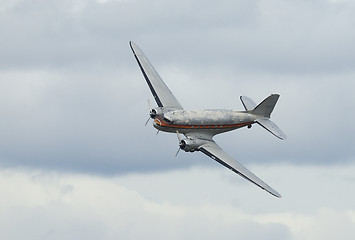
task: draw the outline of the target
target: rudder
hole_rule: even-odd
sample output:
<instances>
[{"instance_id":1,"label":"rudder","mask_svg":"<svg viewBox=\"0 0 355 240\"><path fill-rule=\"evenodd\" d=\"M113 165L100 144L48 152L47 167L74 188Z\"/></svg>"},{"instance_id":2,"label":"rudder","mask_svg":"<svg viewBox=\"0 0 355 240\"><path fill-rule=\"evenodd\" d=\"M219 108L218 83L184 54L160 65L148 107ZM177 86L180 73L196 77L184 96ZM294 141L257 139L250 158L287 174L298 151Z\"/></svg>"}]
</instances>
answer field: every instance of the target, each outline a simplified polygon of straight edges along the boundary
<instances>
[{"instance_id":1,"label":"rudder","mask_svg":"<svg viewBox=\"0 0 355 240\"><path fill-rule=\"evenodd\" d=\"M261 102L260 104L256 106L252 112L254 113L252 114L258 115L264 117L270 118L270 116L278 100L280 95L276 94L272 94Z\"/></svg>"}]
</instances>

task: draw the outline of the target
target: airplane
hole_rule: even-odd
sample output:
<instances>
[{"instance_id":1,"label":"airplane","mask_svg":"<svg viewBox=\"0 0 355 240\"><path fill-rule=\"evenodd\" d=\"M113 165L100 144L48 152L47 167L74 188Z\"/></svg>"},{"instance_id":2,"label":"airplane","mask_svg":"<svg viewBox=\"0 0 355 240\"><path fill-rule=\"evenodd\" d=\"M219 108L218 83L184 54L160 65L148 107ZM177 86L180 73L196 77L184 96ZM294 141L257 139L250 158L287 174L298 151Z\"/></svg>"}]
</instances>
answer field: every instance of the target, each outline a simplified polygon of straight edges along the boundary
<instances>
[{"instance_id":1,"label":"airplane","mask_svg":"<svg viewBox=\"0 0 355 240\"><path fill-rule=\"evenodd\" d=\"M167 86L139 47L134 42L130 41L129 43L136 60L145 79L156 102L157 107L150 110L149 117L146 125L151 117L153 120L153 126L160 131L173 133L177 134L179 145L178 153L180 149L186 152L192 152L199 151L253 183L276 197L281 198L281 195L275 190L230 156L221 149L213 139L215 135L244 127L250 128L253 124L257 123L281 140L286 139L286 135L281 131L277 125L270 120L270 116L279 98L279 94L272 94L264 100L258 105L252 100L245 96L241 96L240 99L246 111L222 110L218 109L214 110L185 110ZM185 135L184 139L181 138L180 134Z\"/></svg>"}]
</instances>

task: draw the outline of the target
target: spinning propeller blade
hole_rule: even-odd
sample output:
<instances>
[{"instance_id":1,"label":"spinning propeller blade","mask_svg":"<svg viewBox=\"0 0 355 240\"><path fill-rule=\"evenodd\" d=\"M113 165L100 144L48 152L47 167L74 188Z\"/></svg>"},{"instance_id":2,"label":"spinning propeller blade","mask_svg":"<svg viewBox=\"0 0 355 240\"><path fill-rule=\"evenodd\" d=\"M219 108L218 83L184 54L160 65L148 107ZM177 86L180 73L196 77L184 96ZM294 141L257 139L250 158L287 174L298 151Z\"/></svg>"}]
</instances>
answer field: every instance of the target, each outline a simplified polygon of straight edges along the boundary
<instances>
[{"instance_id":1,"label":"spinning propeller blade","mask_svg":"<svg viewBox=\"0 0 355 240\"><path fill-rule=\"evenodd\" d=\"M149 98L147 99L149 110L150 112L151 110L150 99ZM146 126L151 118L150 116L145 123L145 127Z\"/></svg>"},{"instance_id":2,"label":"spinning propeller blade","mask_svg":"<svg viewBox=\"0 0 355 240\"><path fill-rule=\"evenodd\" d=\"M176 158L181 148L180 147L181 138L179 133L177 129L176 134L177 132L177 137L179 141L179 146L178 150L175 155Z\"/></svg>"}]
</instances>

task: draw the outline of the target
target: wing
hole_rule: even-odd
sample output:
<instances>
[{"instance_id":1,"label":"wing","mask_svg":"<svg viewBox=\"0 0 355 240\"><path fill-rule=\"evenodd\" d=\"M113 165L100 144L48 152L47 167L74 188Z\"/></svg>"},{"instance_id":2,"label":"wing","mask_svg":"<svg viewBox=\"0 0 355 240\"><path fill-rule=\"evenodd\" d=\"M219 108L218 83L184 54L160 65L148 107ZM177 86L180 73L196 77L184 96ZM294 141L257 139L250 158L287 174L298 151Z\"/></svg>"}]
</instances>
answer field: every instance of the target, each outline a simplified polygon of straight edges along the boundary
<instances>
[{"instance_id":1,"label":"wing","mask_svg":"<svg viewBox=\"0 0 355 240\"><path fill-rule=\"evenodd\" d=\"M180 109L183 109L178 101L163 81L154 68L145 56L141 49L134 43L130 41L130 46L134 54L139 66L148 85L158 106L161 107Z\"/></svg>"},{"instance_id":2,"label":"wing","mask_svg":"<svg viewBox=\"0 0 355 240\"><path fill-rule=\"evenodd\" d=\"M271 194L275 196L280 198L281 196L279 193L268 185L255 175L242 165L236 161L222 150L213 140L206 140L206 143L201 145L199 149L199 150L205 154L218 162L224 166L230 169L236 173L250 181Z\"/></svg>"}]
</instances>

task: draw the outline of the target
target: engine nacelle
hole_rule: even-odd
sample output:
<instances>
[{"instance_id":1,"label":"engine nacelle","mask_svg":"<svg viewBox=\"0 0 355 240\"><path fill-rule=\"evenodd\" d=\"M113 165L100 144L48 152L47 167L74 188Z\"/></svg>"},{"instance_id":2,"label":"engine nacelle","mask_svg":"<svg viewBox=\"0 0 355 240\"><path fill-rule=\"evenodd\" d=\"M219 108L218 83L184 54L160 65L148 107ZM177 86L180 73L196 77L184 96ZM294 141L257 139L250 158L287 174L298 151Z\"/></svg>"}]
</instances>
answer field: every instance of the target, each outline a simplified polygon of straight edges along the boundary
<instances>
[{"instance_id":1,"label":"engine nacelle","mask_svg":"<svg viewBox=\"0 0 355 240\"><path fill-rule=\"evenodd\" d=\"M154 119L159 116L163 116L163 110L160 108L154 108L156 109L151 109L150 112L150 116L153 120Z\"/></svg>"},{"instance_id":2,"label":"engine nacelle","mask_svg":"<svg viewBox=\"0 0 355 240\"><path fill-rule=\"evenodd\" d=\"M199 150L198 148L205 142L200 141L202 140L196 139L182 139L179 144L180 148L186 152L193 152Z\"/></svg>"}]
</instances>

